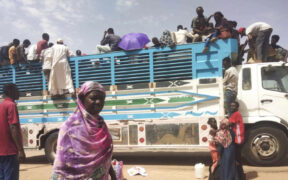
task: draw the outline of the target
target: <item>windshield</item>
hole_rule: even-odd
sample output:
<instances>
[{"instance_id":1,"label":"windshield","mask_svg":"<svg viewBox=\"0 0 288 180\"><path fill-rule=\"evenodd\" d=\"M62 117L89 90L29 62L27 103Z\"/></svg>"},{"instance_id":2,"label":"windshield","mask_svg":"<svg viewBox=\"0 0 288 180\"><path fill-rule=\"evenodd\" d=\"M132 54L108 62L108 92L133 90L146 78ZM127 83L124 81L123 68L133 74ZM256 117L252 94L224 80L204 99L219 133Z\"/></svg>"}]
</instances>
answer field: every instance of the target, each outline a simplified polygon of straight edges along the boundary
<instances>
[{"instance_id":1,"label":"windshield","mask_svg":"<svg viewBox=\"0 0 288 180\"><path fill-rule=\"evenodd\" d=\"M262 86L264 89L274 91L288 93L288 67L276 66L273 67L264 67L261 69L262 79Z\"/></svg>"}]
</instances>

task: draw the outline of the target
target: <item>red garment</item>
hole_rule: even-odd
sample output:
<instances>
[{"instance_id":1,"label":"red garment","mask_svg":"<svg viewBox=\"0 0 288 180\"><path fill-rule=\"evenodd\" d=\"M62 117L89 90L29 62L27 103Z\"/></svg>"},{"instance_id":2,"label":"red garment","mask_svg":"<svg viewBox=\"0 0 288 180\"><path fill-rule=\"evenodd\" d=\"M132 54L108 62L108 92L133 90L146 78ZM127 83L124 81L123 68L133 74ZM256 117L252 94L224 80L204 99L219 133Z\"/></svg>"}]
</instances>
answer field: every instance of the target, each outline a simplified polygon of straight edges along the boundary
<instances>
[{"instance_id":1,"label":"red garment","mask_svg":"<svg viewBox=\"0 0 288 180\"><path fill-rule=\"evenodd\" d=\"M18 126L20 134L20 140L22 145L22 138L21 127L20 127L18 111L16 104L13 100L9 98L5 98L3 102L0 105L0 156L13 155L18 154L17 146L16 145L11 135L11 133L9 125L16 124Z\"/></svg>"},{"instance_id":2,"label":"red garment","mask_svg":"<svg viewBox=\"0 0 288 180\"><path fill-rule=\"evenodd\" d=\"M233 130L235 134L235 143L238 144L242 144L244 141L244 135L245 131L243 122L242 117L242 116L239 111L237 111L233 113L229 119L229 122L234 123Z\"/></svg>"},{"instance_id":3,"label":"red garment","mask_svg":"<svg viewBox=\"0 0 288 180\"><path fill-rule=\"evenodd\" d=\"M211 152L212 162L212 168L211 166L212 170L211 168L212 172L214 172L214 170L217 165L220 158L219 157L219 156L217 149L216 151L209 151Z\"/></svg>"},{"instance_id":4,"label":"red garment","mask_svg":"<svg viewBox=\"0 0 288 180\"><path fill-rule=\"evenodd\" d=\"M231 38L232 36L231 32L227 29L222 28L224 29L222 29L221 27L220 31L220 35L219 33L218 38L223 39Z\"/></svg>"},{"instance_id":5,"label":"red garment","mask_svg":"<svg viewBox=\"0 0 288 180\"><path fill-rule=\"evenodd\" d=\"M39 59L42 50L48 48L48 44L46 40L40 40L37 44L37 53Z\"/></svg>"}]
</instances>

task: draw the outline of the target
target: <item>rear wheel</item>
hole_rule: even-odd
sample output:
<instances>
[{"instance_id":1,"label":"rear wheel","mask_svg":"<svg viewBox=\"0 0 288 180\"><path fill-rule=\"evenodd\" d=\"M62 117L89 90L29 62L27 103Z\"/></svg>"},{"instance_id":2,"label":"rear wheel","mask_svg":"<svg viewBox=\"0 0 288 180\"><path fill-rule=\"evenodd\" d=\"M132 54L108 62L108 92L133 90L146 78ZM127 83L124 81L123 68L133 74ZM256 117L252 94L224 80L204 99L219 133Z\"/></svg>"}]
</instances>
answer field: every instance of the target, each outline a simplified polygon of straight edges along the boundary
<instances>
[{"instance_id":1,"label":"rear wheel","mask_svg":"<svg viewBox=\"0 0 288 180\"><path fill-rule=\"evenodd\" d=\"M285 156L287 149L287 138L285 133L280 129L273 127L258 127L252 129L247 132L247 140L244 146L243 153L245 157L245 158L250 164L257 165L275 165L281 162L281 160L285 158Z\"/></svg>"},{"instance_id":2,"label":"rear wheel","mask_svg":"<svg viewBox=\"0 0 288 180\"><path fill-rule=\"evenodd\" d=\"M53 132L55 133L50 134L47 139L45 143L45 153L46 157L51 164L53 164L55 158L57 145L58 132Z\"/></svg>"}]
</instances>

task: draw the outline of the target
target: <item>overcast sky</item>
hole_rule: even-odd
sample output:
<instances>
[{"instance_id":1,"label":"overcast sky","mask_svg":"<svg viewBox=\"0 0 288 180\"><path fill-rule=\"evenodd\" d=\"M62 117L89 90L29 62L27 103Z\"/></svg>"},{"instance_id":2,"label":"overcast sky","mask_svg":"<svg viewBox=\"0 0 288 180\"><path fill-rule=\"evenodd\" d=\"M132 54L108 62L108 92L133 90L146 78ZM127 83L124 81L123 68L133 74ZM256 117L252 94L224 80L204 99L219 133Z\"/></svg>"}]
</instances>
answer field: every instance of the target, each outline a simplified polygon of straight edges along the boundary
<instances>
[{"instance_id":1,"label":"overcast sky","mask_svg":"<svg viewBox=\"0 0 288 180\"><path fill-rule=\"evenodd\" d=\"M43 32L49 33L51 42L55 42L58 38L62 38L67 45L74 51L79 48L85 53L90 54L94 52L96 46L102 38L104 30L110 27L114 28L115 34L122 36L127 33L132 32L139 32L146 33L151 38L155 36L158 38L165 29L172 31L176 30L177 25L181 24L185 27L190 28L192 18L196 16L195 8L202 5L204 9L204 15L208 16L216 11L221 11L228 20L236 20L238 23L238 28L244 26L248 26L254 22L261 21L268 23L273 27L273 34L281 35L279 44L288 49L288 21L287 23L288 15L287 9L288 5L288 0L186 0L0 0L0 18L1 22L0 29L0 45L4 45L16 38L22 41L27 38L34 44L40 40Z\"/></svg>"}]
</instances>

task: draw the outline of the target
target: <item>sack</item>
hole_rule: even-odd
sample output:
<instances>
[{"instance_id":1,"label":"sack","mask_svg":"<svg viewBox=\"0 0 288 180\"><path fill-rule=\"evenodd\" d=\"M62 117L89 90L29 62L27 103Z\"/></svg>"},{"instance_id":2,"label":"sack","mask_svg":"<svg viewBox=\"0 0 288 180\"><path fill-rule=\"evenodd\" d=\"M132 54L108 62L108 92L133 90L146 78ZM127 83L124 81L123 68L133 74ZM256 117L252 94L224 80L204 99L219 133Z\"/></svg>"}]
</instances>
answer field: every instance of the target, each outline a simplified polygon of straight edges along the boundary
<instances>
[{"instance_id":1,"label":"sack","mask_svg":"<svg viewBox=\"0 0 288 180\"><path fill-rule=\"evenodd\" d=\"M115 159L111 161L112 165L112 166L115 172L117 180L123 180L123 161L118 161Z\"/></svg>"},{"instance_id":2,"label":"sack","mask_svg":"<svg viewBox=\"0 0 288 180\"><path fill-rule=\"evenodd\" d=\"M213 173L212 171L212 167L214 163L212 163L209 167L209 176L208 180L220 180L220 166L218 162L217 163L216 168L215 166Z\"/></svg>"}]
</instances>

